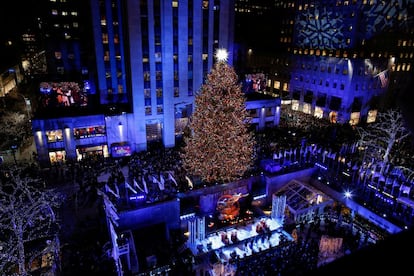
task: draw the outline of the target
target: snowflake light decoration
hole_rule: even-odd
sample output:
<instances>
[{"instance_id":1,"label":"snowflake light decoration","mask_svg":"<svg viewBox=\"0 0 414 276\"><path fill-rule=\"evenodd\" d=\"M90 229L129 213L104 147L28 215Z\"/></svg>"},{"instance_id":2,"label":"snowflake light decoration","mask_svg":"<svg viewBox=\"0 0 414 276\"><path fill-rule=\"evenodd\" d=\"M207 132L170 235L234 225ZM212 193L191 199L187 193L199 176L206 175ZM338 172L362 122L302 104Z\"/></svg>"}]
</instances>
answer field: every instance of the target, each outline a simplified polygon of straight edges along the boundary
<instances>
[{"instance_id":1,"label":"snowflake light decoration","mask_svg":"<svg viewBox=\"0 0 414 276\"><path fill-rule=\"evenodd\" d=\"M316 6L306 10L305 12L299 14L296 21L298 25L297 28L299 32L297 36L298 45L305 48L334 49L344 47L343 35L342 31L343 21L342 17L340 13L329 10L326 7L320 8Z\"/></svg>"}]
</instances>

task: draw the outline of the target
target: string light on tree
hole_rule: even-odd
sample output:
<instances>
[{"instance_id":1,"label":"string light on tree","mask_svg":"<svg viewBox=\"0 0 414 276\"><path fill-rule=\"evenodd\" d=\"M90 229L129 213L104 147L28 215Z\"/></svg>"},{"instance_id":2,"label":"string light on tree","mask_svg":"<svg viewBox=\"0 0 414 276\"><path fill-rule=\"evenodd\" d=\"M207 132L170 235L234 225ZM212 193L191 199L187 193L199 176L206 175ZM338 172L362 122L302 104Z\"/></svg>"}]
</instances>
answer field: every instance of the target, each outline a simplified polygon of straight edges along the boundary
<instances>
[{"instance_id":1,"label":"string light on tree","mask_svg":"<svg viewBox=\"0 0 414 276\"><path fill-rule=\"evenodd\" d=\"M185 143L182 156L184 168L190 177L197 176L205 183L224 183L238 180L253 166L254 150L254 142L253 133L249 131L250 119L246 110L245 97L238 82L238 77L233 68L225 62L217 62L208 75L206 82L197 93L195 99L196 107L190 121L190 134L184 137ZM227 55L217 54L218 60L222 60Z\"/></svg>"}]
</instances>

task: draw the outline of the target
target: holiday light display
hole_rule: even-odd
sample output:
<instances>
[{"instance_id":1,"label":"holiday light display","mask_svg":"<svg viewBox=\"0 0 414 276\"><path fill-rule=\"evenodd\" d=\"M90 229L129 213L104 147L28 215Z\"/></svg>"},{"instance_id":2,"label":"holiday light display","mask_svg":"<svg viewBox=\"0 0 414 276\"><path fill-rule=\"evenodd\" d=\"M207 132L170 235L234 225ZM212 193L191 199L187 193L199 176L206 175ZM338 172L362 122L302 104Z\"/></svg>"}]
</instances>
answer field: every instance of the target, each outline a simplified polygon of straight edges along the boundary
<instances>
[{"instance_id":1,"label":"holiday light display","mask_svg":"<svg viewBox=\"0 0 414 276\"><path fill-rule=\"evenodd\" d=\"M206 82L200 89L195 99L196 104L195 111L190 121L191 134L185 138L185 144L182 156L184 166L190 176L195 176L200 177L202 181L207 183L228 182L234 181L240 179L251 166L253 162L254 150L254 142L253 135L249 128L250 121L245 106L245 97L238 82L238 78L233 68L227 64L224 60L220 60L214 66L211 72L208 74Z\"/></svg>"}]
</instances>

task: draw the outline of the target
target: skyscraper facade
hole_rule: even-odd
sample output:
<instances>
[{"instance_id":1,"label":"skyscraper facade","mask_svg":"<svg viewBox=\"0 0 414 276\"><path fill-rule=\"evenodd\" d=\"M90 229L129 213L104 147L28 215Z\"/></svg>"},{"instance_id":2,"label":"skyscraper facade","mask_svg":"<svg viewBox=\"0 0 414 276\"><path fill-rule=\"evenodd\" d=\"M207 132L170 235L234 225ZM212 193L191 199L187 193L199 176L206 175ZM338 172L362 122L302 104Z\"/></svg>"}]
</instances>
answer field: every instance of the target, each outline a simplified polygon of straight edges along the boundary
<instances>
[{"instance_id":1,"label":"skyscraper facade","mask_svg":"<svg viewBox=\"0 0 414 276\"><path fill-rule=\"evenodd\" d=\"M369 123L375 121L377 112L384 106L380 99L387 93L397 93L407 82L407 78L411 77L411 62L406 59L412 54L412 50L406 51L412 44L412 38L413 22L412 17L413 5L412 1L336 1L322 0L320 1L296 1L293 25L292 45L288 48L289 54L289 65L290 79L287 91L280 92L288 95L292 109L296 110L322 118L327 118L333 123L347 123L354 125L361 123Z\"/></svg>"},{"instance_id":2,"label":"skyscraper facade","mask_svg":"<svg viewBox=\"0 0 414 276\"><path fill-rule=\"evenodd\" d=\"M69 78L64 82L41 82L41 93L48 96L43 102L48 106L53 106L54 113L59 113L53 117L43 111L43 116L35 118L32 123L39 159L44 164L68 160L80 159L89 155L124 156L147 148L148 143L156 141L167 147L175 146L177 136L181 136L194 107L194 95L201 86L206 75L214 63L214 54L218 48L226 48L230 53L228 62L232 65L232 57L234 34L234 1L211 1L191 0L187 1L155 0L142 1L134 0L91 0L88 6L90 14L90 25L86 24L80 28L90 28L95 64L87 70L81 66L77 68L77 72L96 71L96 77L80 83L68 82L75 80ZM68 32L63 37L55 33L53 41L70 40L76 35ZM63 56L67 51L54 51L65 65ZM56 66L56 73L62 72L62 67ZM56 17L63 14L55 8ZM76 15L69 11L65 16ZM81 44L90 42L80 40ZM96 90L92 84L96 82Z\"/></svg>"},{"instance_id":3,"label":"skyscraper facade","mask_svg":"<svg viewBox=\"0 0 414 276\"><path fill-rule=\"evenodd\" d=\"M147 142L162 140L165 146L174 146L176 135L180 135L193 108L194 93L201 85L214 60L214 53L217 48L225 48L232 52L234 24L233 1L104 1L92 0L92 13L100 99L101 104L131 103L133 112L130 119L130 136L138 148L145 148Z\"/></svg>"}]
</instances>

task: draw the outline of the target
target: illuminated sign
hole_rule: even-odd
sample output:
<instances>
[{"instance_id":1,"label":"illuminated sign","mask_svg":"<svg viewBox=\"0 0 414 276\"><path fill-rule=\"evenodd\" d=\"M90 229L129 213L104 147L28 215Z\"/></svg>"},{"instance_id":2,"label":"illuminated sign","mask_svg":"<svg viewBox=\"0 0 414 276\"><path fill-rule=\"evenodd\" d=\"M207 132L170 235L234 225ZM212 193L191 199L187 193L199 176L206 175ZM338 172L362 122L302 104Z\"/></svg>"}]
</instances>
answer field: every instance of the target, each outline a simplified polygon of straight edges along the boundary
<instances>
[{"instance_id":1,"label":"illuminated sign","mask_svg":"<svg viewBox=\"0 0 414 276\"><path fill-rule=\"evenodd\" d=\"M112 157L116 158L121 157L131 156L132 152L131 147L129 144L125 144L121 145L119 144L115 144L111 146L112 156Z\"/></svg>"}]
</instances>

